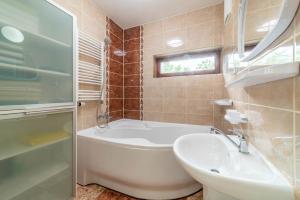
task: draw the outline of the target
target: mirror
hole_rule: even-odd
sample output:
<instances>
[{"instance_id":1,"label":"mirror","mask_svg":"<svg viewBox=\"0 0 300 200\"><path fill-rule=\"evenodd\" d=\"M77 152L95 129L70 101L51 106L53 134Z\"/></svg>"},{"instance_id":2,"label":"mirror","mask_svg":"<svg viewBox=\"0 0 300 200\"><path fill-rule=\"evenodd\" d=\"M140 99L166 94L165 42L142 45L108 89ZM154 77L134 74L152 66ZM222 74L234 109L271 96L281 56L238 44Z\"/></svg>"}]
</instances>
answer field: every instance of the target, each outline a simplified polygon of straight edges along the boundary
<instances>
[{"instance_id":1,"label":"mirror","mask_svg":"<svg viewBox=\"0 0 300 200\"><path fill-rule=\"evenodd\" d=\"M288 27L292 21L296 13L300 0L240 0L238 22L238 46L239 56L242 61L249 61L255 58L273 43Z\"/></svg>"}]
</instances>

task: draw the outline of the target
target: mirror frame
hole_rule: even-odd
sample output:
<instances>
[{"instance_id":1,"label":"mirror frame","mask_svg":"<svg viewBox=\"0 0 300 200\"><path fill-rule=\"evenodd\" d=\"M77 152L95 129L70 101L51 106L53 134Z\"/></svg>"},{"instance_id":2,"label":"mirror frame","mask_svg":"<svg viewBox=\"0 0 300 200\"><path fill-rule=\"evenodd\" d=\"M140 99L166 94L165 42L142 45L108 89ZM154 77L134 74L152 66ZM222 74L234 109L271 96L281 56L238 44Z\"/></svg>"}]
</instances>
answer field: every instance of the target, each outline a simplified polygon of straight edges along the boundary
<instances>
[{"instance_id":1,"label":"mirror frame","mask_svg":"<svg viewBox=\"0 0 300 200\"><path fill-rule=\"evenodd\" d=\"M243 58L245 46L245 32L246 16L248 4L248 0L240 0L239 12L238 21L238 52L240 56L242 62L246 62L254 59L255 58L265 50L277 39L285 32L293 20L297 12L300 2L300 0L283 0L283 3L281 8L280 15L279 19L274 28L261 40L251 52L248 56L244 57Z\"/></svg>"}]
</instances>

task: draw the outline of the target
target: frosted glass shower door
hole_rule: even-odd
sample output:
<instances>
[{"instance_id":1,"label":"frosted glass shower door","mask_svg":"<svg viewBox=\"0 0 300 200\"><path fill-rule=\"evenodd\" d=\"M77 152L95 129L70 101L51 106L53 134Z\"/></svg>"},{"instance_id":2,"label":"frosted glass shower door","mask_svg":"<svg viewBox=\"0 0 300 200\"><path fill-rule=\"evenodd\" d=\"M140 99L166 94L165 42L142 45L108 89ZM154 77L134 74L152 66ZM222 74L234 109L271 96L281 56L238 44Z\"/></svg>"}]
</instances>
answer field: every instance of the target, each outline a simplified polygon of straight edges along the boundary
<instances>
[{"instance_id":1,"label":"frosted glass shower door","mask_svg":"<svg viewBox=\"0 0 300 200\"><path fill-rule=\"evenodd\" d=\"M45 0L1 0L0 3L0 108L6 106L19 106L31 104L44 104L73 102L73 52L73 17L65 12L59 9Z\"/></svg>"}]
</instances>

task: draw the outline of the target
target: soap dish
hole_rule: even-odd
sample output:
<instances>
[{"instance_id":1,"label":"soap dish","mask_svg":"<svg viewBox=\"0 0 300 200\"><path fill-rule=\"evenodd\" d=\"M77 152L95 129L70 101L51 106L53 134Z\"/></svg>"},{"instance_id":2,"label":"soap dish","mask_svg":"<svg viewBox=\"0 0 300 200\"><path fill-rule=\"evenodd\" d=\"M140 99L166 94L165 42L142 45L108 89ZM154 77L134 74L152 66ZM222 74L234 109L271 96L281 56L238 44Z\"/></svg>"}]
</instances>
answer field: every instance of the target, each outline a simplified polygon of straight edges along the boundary
<instances>
[{"instance_id":1,"label":"soap dish","mask_svg":"<svg viewBox=\"0 0 300 200\"><path fill-rule=\"evenodd\" d=\"M233 105L233 101L230 99L217 99L219 100L214 100L213 103L220 106L232 106Z\"/></svg>"}]
</instances>

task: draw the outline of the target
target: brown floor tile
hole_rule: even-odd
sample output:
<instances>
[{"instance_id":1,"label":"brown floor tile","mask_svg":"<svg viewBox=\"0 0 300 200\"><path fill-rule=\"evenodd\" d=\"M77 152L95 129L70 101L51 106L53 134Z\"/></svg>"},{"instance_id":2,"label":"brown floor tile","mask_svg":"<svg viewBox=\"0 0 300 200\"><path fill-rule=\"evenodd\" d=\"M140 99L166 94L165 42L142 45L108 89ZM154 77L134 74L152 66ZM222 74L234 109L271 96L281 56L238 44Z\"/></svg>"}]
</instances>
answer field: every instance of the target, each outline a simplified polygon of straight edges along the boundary
<instances>
[{"instance_id":1,"label":"brown floor tile","mask_svg":"<svg viewBox=\"0 0 300 200\"><path fill-rule=\"evenodd\" d=\"M76 200L96 200L99 195L106 190L103 187L93 184L92 185L84 186L77 185L76 190L77 188L76 195Z\"/></svg>"},{"instance_id":2,"label":"brown floor tile","mask_svg":"<svg viewBox=\"0 0 300 200\"><path fill-rule=\"evenodd\" d=\"M112 190L104 188L104 187L94 184L90 184L92 185L84 186L77 185L77 196L75 200L138 200L138 199L131 197L128 196ZM193 195L185 198L177 199L180 200L203 200L203 193L201 190Z\"/></svg>"}]
</instances>

